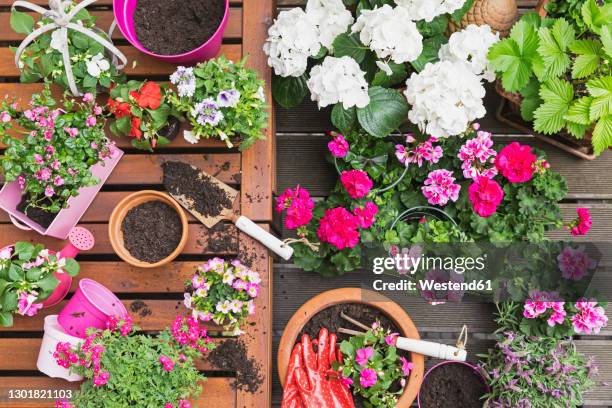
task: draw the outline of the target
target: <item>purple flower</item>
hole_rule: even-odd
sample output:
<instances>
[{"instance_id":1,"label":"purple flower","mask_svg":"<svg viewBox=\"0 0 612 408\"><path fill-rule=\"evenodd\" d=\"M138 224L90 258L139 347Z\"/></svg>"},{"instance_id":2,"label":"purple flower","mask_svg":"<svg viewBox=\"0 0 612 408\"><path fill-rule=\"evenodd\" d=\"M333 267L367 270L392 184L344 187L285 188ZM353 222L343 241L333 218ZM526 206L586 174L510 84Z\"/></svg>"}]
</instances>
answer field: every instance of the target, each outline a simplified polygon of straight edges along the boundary
<instances>
[{"instance_id":1,"label":"purple flower","mask_svg":"<svg viewBox=\"0 0 612 408\"><path fill-rule=\"evenodd\" d=\"M193 68L187 68L183 66L179 66L175 72L170 76L171 83L177 86L178 93L179 97L186 97L190 98L194 95L196 88L196 80Z\"/></svg>"},{"instance_id":2,"label":"purple flower","mask_svg":"<svg viewBox=\"0 0 612 408\"><path fill-rule=\"evenodd\" d=\"M196 119L197 123L203 126L209 125L215 127L223 118L223 113L218 110L218 106L212 98L208 98L195 105L193 115Z\"/></svg>"},{"instance_id":3,"label":"purple flower","mask_svg":"<svg viewBox=\"0 0 612 408\"><path fill-rule=\"evenodd\" d=\"M377 375L375 370L371 369L368 368L361 371L360 376L360 385L365 388L368 388L376 384L377 380Z\"/></svg>"},{"instance_id":4,"label":"purple flower","mask_svg":"<svg viewBox=\"0 0 612 408\"><path fill-rule=\"evenodd\" d=\"M238 104L241 95L240 92L234 89L229 90L224 90L220 92L217 97L217 105L220 107L229 107L233 108Z\"/></svg>"},{"instance_id":5,"label":"purple flower","mask_svg":"<svg viewBox=\"0 0 612 408\"><path fill-rule=\"evenodd\" d=\"M357 350L355 360L360 365L364 366L373 355L374 351L372 347L368 347L366 348L362 348Z\"/></svg>"}]
</instances>

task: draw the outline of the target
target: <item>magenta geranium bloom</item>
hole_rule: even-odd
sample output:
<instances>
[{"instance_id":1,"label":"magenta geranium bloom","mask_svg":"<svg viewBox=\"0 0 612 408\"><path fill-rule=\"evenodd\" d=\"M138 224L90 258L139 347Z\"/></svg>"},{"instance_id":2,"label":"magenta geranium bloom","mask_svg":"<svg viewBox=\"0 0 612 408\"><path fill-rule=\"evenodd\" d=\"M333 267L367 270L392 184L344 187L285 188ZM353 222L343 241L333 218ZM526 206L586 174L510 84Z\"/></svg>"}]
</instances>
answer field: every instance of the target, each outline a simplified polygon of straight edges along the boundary
<instances>
[{"instance_id":1,"label":"magenta geranium bloom","mask_svg":"<svg viewBox=\"0 0 612 408\"><path fill-rule=\"evenodd\" d=\"M532 151L531 146L523 145L517 142L513 142L501 150L497 156L495 162L495 166L501 173L505 177L512 183L523 183L531 180L534 174L537 157Z\"/></svg>"},{"instance_id":2,"label":"magenta geranium bloom","mask_svg":"<svg viewBox=\"0 0 612 408\"><path fill-rule=\"evenodd\" d=\"M368 388L376 384L377 380L377 375L375 370L367 368L367 369L362 370L360 374L360 385L365 388Z\"/></svg>"}]
</instances>

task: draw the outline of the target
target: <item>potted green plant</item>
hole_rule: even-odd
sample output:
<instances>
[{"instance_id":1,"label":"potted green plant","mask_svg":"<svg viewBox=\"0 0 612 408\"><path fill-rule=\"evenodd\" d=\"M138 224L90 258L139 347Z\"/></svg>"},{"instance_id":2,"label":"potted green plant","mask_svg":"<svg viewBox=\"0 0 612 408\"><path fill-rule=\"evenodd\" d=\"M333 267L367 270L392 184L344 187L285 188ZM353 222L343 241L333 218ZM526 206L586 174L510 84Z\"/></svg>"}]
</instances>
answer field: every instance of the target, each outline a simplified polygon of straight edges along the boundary
<instances>
[{"instance_id":1,"label":"potted green plant","mask_svg":"<svg viewBox=\"0 0 612 408\"><path fill-rule=\"evenodd\" d=\"M267 106L265 98L263 81L259 79L256 71L246 67L246 58L235 63L222 56L188 68L179 66L170 78L171 82L177 89L167 94L170 105L186 116L193 129L184 132L185 141L196 144L202 138L218 138L231 148L235 142L239 141L241 150L248 148L257 141L265 138L264 130L267 126Z\"/></svg>"},{"instance_id":2,"label":"potted green plant","mask_svg":"<svg viewBox=\"0 0 612 408\"><path fill-rule=\"evenodd\" d=\"M124 84L116 84L111 89L107 107L114 119L110 124L110 129L114 134L128 137L132 139L131 143L136 148L152 151L158 146L162 146L171 142L179 131L181 115L169 105L167 98L167 86L158 84L153 81L139 81L131 80Z\"/></svg>"},{"instance_id":3,"label":"potted green plant","mask_svg":"<svg viewBox=\"0 0 612 408\"><path fill-rule=\"evenodd\" d=\"M610 71L610 61L612 57L612 26L607 17L612 11L612 3L599 4L594 0L587 0L581 7L579 22L585 24L580 28L574 19L569 21L564 18L541 18L537 13L528 13L513 27L510 36L492 47L488 56L491 65L501 80L501 93L508 98L515 107L519 107L522 120L533 125L533 130L539 134L544 134L544 138L583 158L592 159L612 146L612 116L608 105L612 96L612 77ZM555 135L552 139L546 135Z\"/></svg>"},{"instance_id":4,"label":"potted green plant","mask_svg":"<svg viewBox=\"0 0 612 408\"><path fill-rule=\"evenodd\" d=\"M0 137L7 147L1 160L6 182L0 194L0 206L15 219L42 234L46 234L65 239L87 208L123 154L105 134L103 108L95 103L94 96L88 93L80 100L65 98L60 106L52 96L49 87L45 86L40 94L34 94L27 109L20 109L17 104L6 99L1 103Z\"/></svg>"},{"instance_id":5,"label":"potted green plant","mask_svg":"<svg viewBox=\"0 0 612 408\"><path fill-rule=\"evenodd\" d=\"M57 254L50 251L40 244L35 245L27 242L18 242L0 250L0 326L9 327L13 325L13 313L25 316L34 316L43 308L45 300L53 297L55 302L59 302L68 292L72 278L79 273L79 265L75 260L61 253Z\"/></svg>"},{"instance_id":6,"label":"potted green plant","mask_svg":"<svg viewBox=\"0 0 612 408\"><path fill-rule=\"evenodd\" d=\"M207 334L206 329L200 326L196 320L190 317L178 316L169 328L156 335L136 334L137 328L132 326L131 317L120 320L114 317L109 318L106 330L91 331L87 338L75 348L68 343L58 343L55 356L58 365L68 368L86 379L70 402L63 402L65 407L110 406L131 406L135 405L148 406L189 408L189 398L196 397L201 391L201 383L206 378L195 368L195 361L214 346Z\"/></svg>"},{"instance_id":7,"label":"potted green plant","mask_svg":"<svg viewBox=\"0 0 612 408\"><path fill-rule=\"evenodd\" d=\"M55 83L72 92L75 97L88 92L95 93L100 88L109 88L111 84L122 79L124 75L119 71L127 63L127 59L120 50L113 45L108 35L95 26L96 18L84 8L96 0L76 2L77 1L49 1L49 10L25 1L15 2L11 11L10 24L14 32L28 36L15 50L15 62L21 73L20 82L33 83L42 79ZM31 15L16 10L17 5L41 14L37 22Z\"/></svg>"}]
</instances>

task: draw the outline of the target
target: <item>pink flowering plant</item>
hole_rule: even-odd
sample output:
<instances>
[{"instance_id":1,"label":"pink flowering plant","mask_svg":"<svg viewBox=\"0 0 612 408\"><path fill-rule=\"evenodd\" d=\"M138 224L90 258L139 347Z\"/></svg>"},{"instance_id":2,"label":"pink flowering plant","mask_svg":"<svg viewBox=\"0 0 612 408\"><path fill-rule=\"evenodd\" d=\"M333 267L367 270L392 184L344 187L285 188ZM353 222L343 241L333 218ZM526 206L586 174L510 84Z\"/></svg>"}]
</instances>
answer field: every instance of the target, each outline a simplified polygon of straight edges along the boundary
<instances>
[{"instance_id":1,"label":"pink flowering plant","mask_svg":"<svg viewBox=\"0 0 612 408\"><path fill-rule=\"evenodd\" d=\"M195 367L195 361L214 346L203 327L192 317L178 316L169 328L155 336L137 333L138 328L132 324L132 319L128 316L123 321L112 316L107 322L106 330L90 331L84 341L74 348L68 343L58 343L54 354L57 364L85 377L85 381L71 402L59 401L58 406L68 407L109 406L150 406L170 408L190 408L189 399L197 396L201 391L200 383L206 379Z\"/></svg>"},{"instance_id":2,"label":"pink flowering plant","mask_svg":"<svg viewBox=\"0 0 612 408\"><path fill-rule=\"evenodd\" d=\"M304 269L331 276L355 270L362 266L363 246L369 244L406 247L419 243L491 242L540 242L546 240L545 232L564 227L562 215L558 204L567 194L567 183L563 177L551 169L543 154L530 146L515 142L502 146L495 146L492 134L473 124L467 131L457 137L437 138L417 132L400 137L374 138L362 131L354 131L344 134L329 132L328 148L338 171L339 182L325 201L294 206L301 222L285 225L289 229L295 229L298 237L311 243L320 244L317 251L304 242L294 243L294 261ZM582 210L578 219L564 226L573 234L585 234L591 224L590 215ZM399 216L414 208L426 208L431 215L407 219ZM290 205L284 204L279 207L289 212ZM305 200L307 195L301 185L300 190Z\"/></svg>"},{"instance_id":3,"label":"pink flowering plant","mask_svg":"<svg viewBox=\"0 0 612 408\"><path fill-rule=\"evenodd\" d=\"M104 130L105 120L102 107L98 106L92 94L85 94L81 101L66 97L60 106L53 98L49 87L45 86L40 94L34 94L28 108L22 111L17 104L5 98L0 107L0 138L7 147L1 160L3 173L7 182L17 181L21 188L24 199L22 208L26 213L42 211L53 215L68 207L69 198L77 196L80 188L96 185L101 181L92 175L90 167L116 155L115 145L107 137Z\"/></svg>"},{"instance_id":4,"label":"pink flowering plant","mask_svg":"<svg viewBox=\"0 0 612 408\"><path fill-rule=\"evenodd\" d=\"M220 258L213 258L198 267L190 281L186 282L186 291L184 295L184 305L191 310L193 318L205 322L212 321L231 330L237 335L242 333L240 328L249 316L256 312L255 299L259 296L261 280L259 273L253 271L238 260L227 261Z\"/></svg>"},{"instance_id":5,"label":"pink flowering plant","mask_svg":"<svg viewBox=\"0 0 612 408\"><path fill-rule=\"evenodd\" d=\"M363 335L355 336L343 341L340 345L340 349L343 355L343 361L335 364L333 368L341 371L343 377L342 382L352 387L353 394L361 396L365 402L366 406L385 407L391 408L396 406L399 397L403 392L408 377L413 367L413 363L404 356L399 354L394 344L398 334L382 327L379 323L375 322L370 330Z\"/></svg>"},{"instance_id":6,"label":"pink flowering plant","mask_svg":"<svg viewBox=\"0 0 612 408\"><path fill-rule=\"evenodd\" d=\"M18 242L0 250L0 326L9 327L13 325L13 312L23 316L35 316L42 307L41 302L48 298L60 283L53 273L65 273L75 277L79 272L80 266L74 259L58 257L58 254L53 254L41 244L34 245L28 242Z\"/></svg>"}]
</instances>

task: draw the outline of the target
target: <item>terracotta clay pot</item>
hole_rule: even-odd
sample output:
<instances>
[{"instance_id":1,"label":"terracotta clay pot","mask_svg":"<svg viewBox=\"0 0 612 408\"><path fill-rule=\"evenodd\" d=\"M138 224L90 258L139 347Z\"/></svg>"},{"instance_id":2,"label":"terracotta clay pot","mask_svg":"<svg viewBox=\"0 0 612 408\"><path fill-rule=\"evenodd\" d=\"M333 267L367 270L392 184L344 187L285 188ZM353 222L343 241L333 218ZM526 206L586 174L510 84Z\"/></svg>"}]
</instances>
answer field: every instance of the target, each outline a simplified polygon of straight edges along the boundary
<instances>
[{"instance_id":1,"label":"terracotta clay pot","mask_svg":"<svg viewBox=\"0 0 612 408\"><path fill-rule=\"evenodd\" d=\"M499 32L502 37L507 36L510 30L519 17L518 8L515 0L475 0L474 3L458 24L450 21L449 26L449 30L453 32L461 30L471 24L482 25L488 24L493 31Z\"/></svg>"},{"instance_id":2,"label":"terracotta clay pot","mask_svg":"<svg viewBox=\"0 0 612 408\"><path fill-rule=\"evenodd\" d=\"M112 247L119 257L128 263L134 266L144 268L155 268L169 263L177 257L182 251L186 244L188 236L188 221L185 213L181 206L168 195L161 192L150 190L144 190L132 194L126 197L117 204L111 215L109 222L109 236ZM124 219L130 209L149 201L161 201L166 203L175 209L181 219L182 227L182 234L180 242L174 251L167 257L155 263L144 262L131 255L124 245L121 227Z\"/></svg>"},{"instance_id":3,"label":"terracotta clay pot","mask_svg":"<svg viewBox=\"0 0 612 408\"><path fill-rule=\"evenodd\" d=\"M378 293L358 288L341 288L319 294L301 306L294 314L285 328L280 341L277 359L277 370L282 385L284 385L289 359L294 346L298 340L298 336L307 322L317 313L331 306L344 303L353 303L364 304L381 311L400 329L401 335L409 338L420 339L418 331L408 314L396 303ZM421 354L411 353L411 360L414 365L403 393L396 404L397 408L409 408L416 398L423 378L424 368L424 358Z\"/></svg>"}]
</instances>

